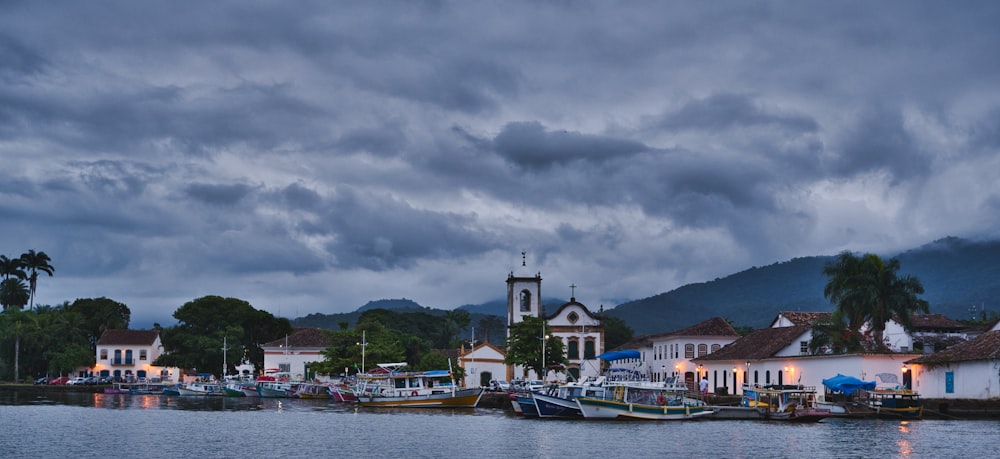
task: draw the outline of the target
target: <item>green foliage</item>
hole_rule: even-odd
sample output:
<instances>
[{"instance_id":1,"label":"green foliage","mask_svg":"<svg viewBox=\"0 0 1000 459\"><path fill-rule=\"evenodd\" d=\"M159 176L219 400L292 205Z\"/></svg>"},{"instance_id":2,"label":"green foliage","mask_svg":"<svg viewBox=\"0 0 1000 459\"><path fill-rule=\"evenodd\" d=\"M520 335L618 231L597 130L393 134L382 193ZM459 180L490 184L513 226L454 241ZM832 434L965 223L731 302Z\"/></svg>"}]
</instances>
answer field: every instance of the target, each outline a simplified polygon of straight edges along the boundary
<instances>
[{"instance_id":1,"label":"green foliage","mask_svg":"<svg viewBox=\"0 0 1000 459\"><path fill-rule=\"evenodd\" d=\"M547 336L547 327L542 319L527 315L522 321L511 326L511 334L506 344L507 352L504 363L511 365L520 365L527 369L531 369L541 376L545 373L542 369L557 365L566 365L568 361L565 356L565 351L563 343L558 337L550 336L543 340L543 336ZM543 341L545 347L544 356L542 346Z\"/></svg>"},{"instance_id":2,"label":"green foliage","mask_svg":"<svg viewBox=\"0 0 1000 459\"><path fill-rule=\"evenodd\" d=\"M0 355L15 357L15 347L19 348L17 357L19 377L34 377L50 374L61 374L70 372L80 367L92 367L95 362L95 353L86 330L86 320L82 315L71 310L68 303L57 307L41 306L32 311L24 311L17 308L9 309L0 314ZM4 365L0 377L13 380L13 365Z\"/></svg>"},{"instance_id":3,"label":"green foliage","mask_svg":"<svg viewBox=\"0 0 1000 459\"><path fill-rule=\"evenodd\" d=\"M2 304L4 310L9 309L22 309L28 304L30 297L30 291L28 286L22 280L15 278L9 278L0 282L0 304Z\"/></svg>"},{"instance_id":4,"label":"green foliage","mask_svg":"<svg viewBox=\"0 0 1000 459\"><path fill-rule=\"evenodd\" d=\"M175 311L174 316L180 324L161 330L161 338L166 352L153 362L154 365L188 368L221 376L224 360L226 374L233 374L236 366L244 362L249 363L258 371L263 369L264 354L261 345L291 333L292 327L288 319L276 318L265 311L257 310L244 300L214 296L207 296L186 303ZM226 347L225 358L222 350Z\"/></svg>"},{"instance_id":5,"label":"green foliage","mask_svg":"<svg viewBox=\"0 0 1000 459\"><path fill-rule=\"evenodd\" d=\"M624 344L633 338L635 332L621 318L606 316L602 318L603 329L604 328L605 349L614 349Z\"/></svg>"},{"instance_id":6,"label":"green foliage","mask_svg":"<svg viewBox=\"0 0 1000 459\"><path fill-rule=\"evenodd\" d=\"M825 266L823 272L828 278L823 295L836 305L837 319L840 323L823 324L827 326L845 326L847 334L861 336L859 340L863 346L868 343L869 350L885 350L884 331L886 320L895 319L908 329L912 328L911 315L917 312L929 312L929 303L917 296L925 292L921 282L915 277L907 275L899 276L900 261L895 258L885 261L875 254L855 255L849 252L843 252L833 261ZM869 324L871 336L862 336L861 329L865 324ZM825 331L821 328L817 330L828 335L836 330Z\"/></svg>"},{"instance_id":7,"label":"green foliage","mask_svg":"<svg viewBox=\"0 0 1000 459\"><path fill-rule=\"evenodd\" d=\"M87 338L93 351L96 351L96 343L107 329L127 329L129 325L131 312L127 305L101 296L101 298L78 299L69 306L68 310L81 316L84 322L82 327L87 334Z\"/></svg>"}]
</instances>

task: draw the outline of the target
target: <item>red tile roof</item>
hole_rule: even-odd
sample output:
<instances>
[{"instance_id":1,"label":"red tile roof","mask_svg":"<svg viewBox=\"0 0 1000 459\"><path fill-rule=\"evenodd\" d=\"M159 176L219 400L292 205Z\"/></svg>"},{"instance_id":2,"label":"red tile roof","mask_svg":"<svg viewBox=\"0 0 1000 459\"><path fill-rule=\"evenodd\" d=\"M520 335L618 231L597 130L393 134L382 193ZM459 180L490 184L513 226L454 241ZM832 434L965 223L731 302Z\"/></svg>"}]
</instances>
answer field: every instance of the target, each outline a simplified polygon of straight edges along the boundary
<instances>
[{"instance_id":1,"label":"red tile roof","mask_svg":"<svg viewBox=\"0 0 1000 459\"><path fill-rule=\"evenodd\" d=\"M712 336L739 337L739 334L726 319L718 316L680 330L666 334L668 336Z\"/></svg>"},{"instance_id":2,"label":"red tile roof","mask_svg":"<svg viewBox=\"0 0 1000 459\"><path fill-rule=\"evenodd\" d=\"M945 350L922 357L908 361L907 363L929 364L931 365L953 362L987 360L1000 360L1000 330L987 332L971 340L954 345Z\"/></svg>"},{"instance_id":3,"label":"red tile roof","mask_svg":"<svg viewBox=\"0 0 1000 459\"><path fill-rule=\"evenodd\" d=\"M911 318L914 330L961 330L967 328L965 324L951 319L941 314L913 314Z\"/></svg>"},{"instance_id":4,"label":"red tile roof","mask_svg":"<svg viewBox=\"0 0 1000 459\"><path fill-rule=\"evenodd\" d=\"M331 346L331 341L327 332L317 328L295 328L291 334L287 336L287 340L283 337L264 344L260 347L269 347L273 348L286 346L303 348L307 347L324 348Z\"/></svg>"},{"instance_id":5,"label":"red tile roof","mask_svg":"<svg viewBox=\"0 0 1000 459\"><path fill-rule=\"evenodd\" d=\"M790 311L783 311L778 314L796 325L813 325L819 320L831 316L832 312L812 312ZM778 318L777 316L770 325L773 327Z\"/></svg>"},{"instance_id":6,"label":"red tile roof","mask_svg":"<svg viewBox=\"0 0 1000 459\"><path fill-rule=\"evenodd\" d=\"M693 359L692 361L738 360L757 360L771 357L781 350L792 344L804 334L811 329L812 325L797 325L789 327L767 328L757 330L722 348L717 351L704 356Z\"/></svg>"},{"instance_id":7,"label":"red tile roof","mask_svg":"<svg viewBox=\"0 0 1000 459\"><path fill-rule=\"evenodd\" d=\"M159 330L140 330L118 329L110 329L105 331L97 341L97 345L152 345L159 335Z\"/></svg>"}]
</instances>

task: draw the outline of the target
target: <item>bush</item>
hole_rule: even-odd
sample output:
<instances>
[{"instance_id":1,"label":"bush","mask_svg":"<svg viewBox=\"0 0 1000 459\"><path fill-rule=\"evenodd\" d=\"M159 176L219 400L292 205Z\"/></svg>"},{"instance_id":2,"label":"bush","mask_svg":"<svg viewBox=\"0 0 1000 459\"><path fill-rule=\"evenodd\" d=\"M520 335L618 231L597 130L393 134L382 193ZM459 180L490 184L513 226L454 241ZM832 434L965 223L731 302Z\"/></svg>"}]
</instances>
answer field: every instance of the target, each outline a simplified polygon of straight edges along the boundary
<instances>
[{"instance_id":1,"label":"bush","mask_svg":"<svg viewBox=\"0 0 1000 459\"><path fill-rule=\"evenodd\" d=\"M716 387L715 390L715 395L722 396L730 395L729 394L728 387L724 386L720 387Z\"/></svg>"}]
</instances>

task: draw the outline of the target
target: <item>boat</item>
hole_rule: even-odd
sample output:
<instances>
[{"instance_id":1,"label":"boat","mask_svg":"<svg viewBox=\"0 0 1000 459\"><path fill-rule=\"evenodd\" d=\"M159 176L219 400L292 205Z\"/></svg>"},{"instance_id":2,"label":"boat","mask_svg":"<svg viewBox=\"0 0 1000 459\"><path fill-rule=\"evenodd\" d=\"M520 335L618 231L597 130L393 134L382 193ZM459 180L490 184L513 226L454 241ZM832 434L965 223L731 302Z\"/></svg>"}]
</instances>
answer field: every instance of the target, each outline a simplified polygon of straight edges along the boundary
<instances>
[{"instance_id":1,"label":"boat","mask_svg":"<svg viewBox=\"0 0 1000 459\"><path fill-rule=\"evenodd\" d=\"M686 396L686 386L677 382L676 378L666 378L663 382L641 381L624 381L608 384L602 397L580 397L576 399L584 419L630 419L653 420L679 420L692 419L712 413L702 401Z\"/></svg>"},{"instance_id":2,"label":"boat","mask_svg":"<svg viewBox=\"0 0 1000 459\"><path fill-rule=\"evenodd\" d=\"M903 388L879 388L867 392L866 402L868 407L872 410L875 416L880 418L905 419L918 419L922 418L923 406L920 396L917 392Z\"/></svg>"},{"instance_id":3,"label":"boat","mask_svg":"<svg viewBox=\"0 0 1000 459\"><path fill-rule=\"evenodd\" d=\"M534 394L530 392L525 392L523 393L518 393L513 399L518 406L521 415L527 417L538 417L537 407L533 399Z\"/></svg>"},{"instance_id":4,"label":"boat","mask_svg":"<svg viewBox=\"0 0 1000 459\"><path fill-rule=\"evenodd\" d=\"M333 402L342 403L352 403L357 401L357 398L354 393L348 385L344 383L331 384L329 388L330 397Z\"/></svg>"},{"instance_id":5,"label":"boat","mask_svg":"<svg viewBox=\"0 0 1000 459\"><path fill-rule=\"evenodd\" d=\"M589 397L604 398L605 388L596 382L569 383L551 387L548 391L532 393L532 397L537 414L540 418L582 418L583 415L576 401L578 397Z\"/></svg>"},{"instance_id":6,"label":"boat","mask_svg":"<svg viewBox=\"0 0 1000 459\"><path fill-rule=\"evenodd\" d=\"M331 399L330 388L328 385L317 383L300 383L292 395L293 398L310 399Z\"/></svg>"},{"instance_id":7,"label":"boat","mask_svg":"<svg viewBox=\"0 0 1000 459\"><path fill-rule=\"evenodd\" d=\"M831 415L835 417L843 417L860 418L872 416L873 411L865 402L859 399L858 395L866 391L875 389L876 385L875 381L867 382L852 376L846 376L839 373L835 376L821 381L826 389L823 398L817 401L817 407L831 410Z\"/></svg>"},{"instance_id":8,"label":"boat","mask_svg":"<svg viewBox=\"0 0 1000 459\"><path fill-rule=\"evenodd\" d=\"M795 422L817 422L832 415L831 410L817 407L816 395L817 391L815 386L790 385L752 386L744 384L743 389L743 394L741 398L741 406L754 409L759 412L762 419Z\"/></svg>"},{"instance_id":9,"label":"boat","mask_svg":"<svg viewBox=\"0 0 1000 459\"><path fill-rule=\"evenodd\" d=\"M244 386L241 382L236 381L232 381L222 386L222 388L225 396L236 397L245 397Z\"/></svg>"},{"instance_id":10,"label":"boat","mask_svg":"<svg viewBox=\"0 0 1000 459\"><path fill-rule=\"evenodd\" d=\"M354 391L358 404L364 407L426 407L449 408L474 408L478 403L485 389L481 387L473 388L458 388L455 384L452 372L448 370L419 371L403 371L407 364L402 362L379 364L376 370L358 376L358 384Z\"/></svg>"},{"instance_id":11,"label":"boat","mask_svg":"<svg viewBox=\"0 0 1000 459\"><path fill-rule=\"evenodd\" d=\"M163 395L167 387L164 383L143 382L124 385L123 387L127 386L129 393L133 395Z\"/></svg>"},{"instance_id":12,"label":"boat","mask_svg":"<svg viewBox=\"0 0 1000 459\"><path fill-rule=\"evenodd\" d=\"M221 385L216 383L198 382L192 382L178 385L179 395L186 396L223 396L226 394Z\"/></svg>"}]
</instances>

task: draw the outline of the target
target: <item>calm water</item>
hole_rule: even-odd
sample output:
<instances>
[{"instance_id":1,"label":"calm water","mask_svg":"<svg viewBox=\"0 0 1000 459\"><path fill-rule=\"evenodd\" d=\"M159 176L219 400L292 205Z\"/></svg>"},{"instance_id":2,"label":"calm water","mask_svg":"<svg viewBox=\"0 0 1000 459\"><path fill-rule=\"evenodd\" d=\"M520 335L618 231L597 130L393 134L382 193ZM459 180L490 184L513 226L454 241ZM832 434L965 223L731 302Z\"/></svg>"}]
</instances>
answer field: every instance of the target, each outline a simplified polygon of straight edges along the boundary
<instances>
[{"instance_id":1,"label":"calm water","mask_svg":"<svg viewBox=\"0 0 1000 459\"><path fill-rule=\"evenodd\" d=\"M607 422L522 419L502 410L484 409L454 411L366 409L311 400L168 397L67 393L30 394L0 393L0 458L69 457L212 458L301 457L464 457L479 458L540 457L544 458L687 457L709 458L942 457L982 457L994 454L1000 432L999 421L897 421L828 419L818 424L796 425L751 421Z\"/></svg>"}]
</instances>

